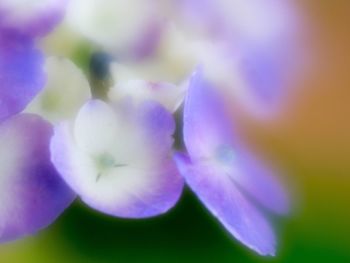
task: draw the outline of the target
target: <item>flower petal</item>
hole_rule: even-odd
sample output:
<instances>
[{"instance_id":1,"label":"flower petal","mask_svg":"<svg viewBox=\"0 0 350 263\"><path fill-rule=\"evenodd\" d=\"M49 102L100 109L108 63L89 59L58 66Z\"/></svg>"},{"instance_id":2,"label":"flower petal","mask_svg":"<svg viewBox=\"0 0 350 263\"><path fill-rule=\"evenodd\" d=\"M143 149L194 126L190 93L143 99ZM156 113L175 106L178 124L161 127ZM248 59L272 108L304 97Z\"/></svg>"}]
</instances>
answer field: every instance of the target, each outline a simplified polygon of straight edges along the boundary
<instances>
[{"instance_id":1,"label":"flower petal","mask_svg":"<svg viewBox=\"0 0 350 263\"><path fill-rule=\"evenodd\" d=\"M299 73L297 67L303 67L301 60L296 61L296 58L301 58L296 54L296 50L291 45L278 43L272 44L266 47L259 46L242 43L243 46L239 66L242 77L245 80L250 106L254 112L263 117L267 114L267 116L276 111L283 103L284 99L288 93L290 86L290 81Z\"/></svg>"},{"instance_id":2,"label":"flower petal","mask_svg":"<svg viewBox=\"0 0 350 263\"><path fill-rule=\"evenodd\" d=\"M204 79L201 72L197 71L191 79L189 90L185 103L184 114L184 138L187 150L194 161L202 162L212 160L214 166L220 166L225 172L228 175L247 192L259 202L267 208L280 214L287 213L289 208L289 203L287 195L282 186L274 175L272 169L262 164L238 139L230 125L231 120L227 116L223 110L220 111L220 100L215 92Z\"/></svg>"},{"instance_id":3,"label":"flower petal","mask_svg":"<svg viewBox=\"0 0 350 263\"><path fill-rule=\"evenodd\" d=\"M126 97L132 97L136 101L153 100L158 102L166 108L169 112L175 112L179 107L182 103L185 97L187 85L175 85L170 83L149 81L138 79L132 71L118 64L114 63L112 66L113 77L114 77L116 84L109 92L109 97L112 101L117 102L124 99Z\"/></svg>"},{"instance_id":4,"label":"flower petal","mask_svg":"<svg viewBox=\"0 0 350 263\"><path fill-rule=\"evenodd\" d=\"M215 152L217 147L221 145L232 145L232 134L230 124L226 118L224 110L216 94L208 82L204 79L202 70L198 69L192 76L189 85L187 96L185 100L184 113L184 140L188 151L191 157L197 159L209 158Z\"/></svg>"},{"instance_id":5,"label":"flower petal","mask_svg":"<svg viewBox=\"0 0 350 263\"><path fill-rule=\"evenodd\" d=\"M230 168L227 169L227 172L236 183L253 198L266 208L278 214L284 214L288 213L290 204L287 192L282 185L282 184L275 175L273 169L259 161L258 159L246 150L241 148L236 149L237 154L234 159Z\"/></svg>"},{"instance_id":6,"label":"flower petal","mask_svg":"<svg viewBox=\"0 0 350 263\"><path fill-rule=\"evenodd\" d=\"M270 225L264 218L244 196L240 192L231 179L217 170L211 165L193 165L187 156L180 154L176 154L175 158L181 174L185 177L186 182L202 202L208 209L223 225L235 238L245 245L262 255L275 255L275 237Z\"/></svg>"},{"instance_id":7,"label":"flower petal","mask_svg":"<svg viewBox=\"0 0 350 263\"><path fill-rule=\"evenodd\" d=\"M28 106L26 112L37 114L54 123L63 120L72 118L78 111L83 104L91 97L90 92L90 86L86 77L80 69L70 61L70 60L58 57L50 57L46 59L45 68L48 80L46 86Z\"/></svg>"},{"instance_id":8,"label":"flower petal","mask_svg":"<svg viewBox=\"0 0 350 263\"><path fill-rule=\"evenodd\" d=\"M85 151L89 152L91 154L107 152L113 142L117 140L118 132L123 129L118 124L118 116L115 112L112 107L103 102L99 100L90 100L81 107L76 118L74 125L74 138L78 147Z\"/></svg>"},{"instance_id":9,"label":"flower petal","mask_svg":"<svg viewBox=\"0 0 350 263\"><path fill-rule=\"evenodd\" d=\"M254 0L186 0L178 2L187 27L192 28L197 33L208 35L210 39L221 40L227 44L226 50L231 61L238 57L238 65L245 83L244 87L246 91L238 94L238 103L254 113L261 116L274 112L280 105L288 90L288 81L300 73L299 68L304 66L300 58L300 42L299 37L302 30L298 24L301 19L297 14L293 1L278 1L268 0L264 1ZM228 72L234 72L235 68L229 65ZM230 83L231 89L235 88L234 83ZM225 82L231 82L226 76Z\"/></svg>"},{"instance_id":10,"label":"flower petal","mask_svg":"<svg viewBox=\"0 0 350 263\"><path fill-rule=\"evenodd\" d=\"M6 28L17 31L17 32L31 37L42 36L51 31L54 27L63 17L67 1L68 0L42 0L38 1L26 0L2 0L0 3L0 14L1 18L0 23L0 27Z\"/></svg>"},{"instance_id":11,"label":"flower petal","mask_svg":"<svg viewBox=\"0 0 350 263\"><path fill-rule=\"evenodd\" d=\"M45 85L45 77L43 69L43 57L41 53L34 48L32 40L9 31L0 29L0 120L10 116L23 110L28 103L34 98Z\"/></svg>"},{"instance_id":12,"label":"flower petal","mask_svg":"<svg viewBox=\"0 0 350 263\"><path fill-rule=\"evenodd\" d=\"M111 52L117 52L121 55L131 55L131 57L144 57L151 53L156 46L160 33L161 24L155 14L155 2L147 0L131 0L127 1L121 0L76 0L70 2L67 14L67 19L72 29Z\"/></svg>"},{"instance_id":13,"label":"flower petal","mask_svg":"<svg viewBox=\"0 0 350 263\"><path fill-rule=\"evenodd\" d=\"M174 121L171 115L161 106L151 102L142 104L139 106L129 105L114 109L101 101L93 100L83 106L73 128L67 123L57 126L51 145L52 161L66 182L75 190L85 203L102 212L115 216L131 218L140 218L153 216L164 213L174 206L181 194L184 180L178 174L176 167L171 157L171 146L173 141L171 136L174 131Z\"/></svg>"},{"instance_id":14,"label":"flower petal","mask_svg":"<svg viewBox=\"0 0 350 263\"><path fill-rule=\"evenodd\" d=\"M35 115L21 114L8 119L0 124L0 226L0 242L10 241L34 233L50 224L68 207L75 197L73 193L59 176L50 160L49 143L52 133L52 129L50 125Z\"/></svg>"}]
</instances>

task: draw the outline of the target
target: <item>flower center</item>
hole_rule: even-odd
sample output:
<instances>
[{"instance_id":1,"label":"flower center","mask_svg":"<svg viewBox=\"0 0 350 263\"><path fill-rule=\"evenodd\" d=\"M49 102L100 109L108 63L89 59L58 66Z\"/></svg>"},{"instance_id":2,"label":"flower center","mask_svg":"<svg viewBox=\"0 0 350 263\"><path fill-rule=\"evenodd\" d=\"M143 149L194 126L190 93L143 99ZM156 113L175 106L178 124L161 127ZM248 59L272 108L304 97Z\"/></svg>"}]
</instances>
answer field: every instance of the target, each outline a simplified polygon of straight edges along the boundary
<instances>
[{"instance_id":1,"label":"flower center","mask_svg":"<svg viewBox=\"0 0 350 263\"><path fill-rule=\"evenodd\" d=\"M110 170L118 167L123 167L127 165L125 164L118 164L115 160L115 159L111 154L107 153L103 153L103 154L98 156L96 160L96 162L97 168L99 172L96 179L96 182L100 179L102 175Z\"/></svg>"}]
</instances>

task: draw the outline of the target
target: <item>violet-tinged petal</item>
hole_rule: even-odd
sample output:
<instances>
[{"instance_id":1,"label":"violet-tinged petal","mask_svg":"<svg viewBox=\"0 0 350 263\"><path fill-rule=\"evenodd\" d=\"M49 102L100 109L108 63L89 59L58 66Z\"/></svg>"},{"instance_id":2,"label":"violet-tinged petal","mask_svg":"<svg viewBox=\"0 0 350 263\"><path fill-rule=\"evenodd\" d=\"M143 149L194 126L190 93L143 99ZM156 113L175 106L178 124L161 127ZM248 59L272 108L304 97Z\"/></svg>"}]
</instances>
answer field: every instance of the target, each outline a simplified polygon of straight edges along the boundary
<instances>
[{"instance_id":1,"label":"violet-tinged petal","mask_svg":"<svg viewBox=\"0 0 350 263\"><path fill-rule=\"evenodd\" d=\"M115 109L101 101L92 100L82 107L73 126L68 123L64 123L56 127L54 136L51 144L52 160L62 177L78 194L84 202L96 210L115 216L130 218L140 218L149 217L164 213L174 206L182 192L183 182L171 157L172 134L174 130L174 121L171 115L164 108L157 104L149 102L136 106L131 104L123 105L117 105Z\"/></svg>"},{"instance_id":2,"label":"violet-tinged petal","mask_svg":"<svg viewBox=\"0 0 350 263\"><path fill-rule=\"evenodd\" d=\"M296 50L289 44L274 43L267 46L259 46L248 44L243 42L242 45L241 59L239 65L242 76L246 82L247 90L250 94L251 100L255 109L255 111L261 115L273 112L281 106L288 92L291 85L290 81L299 73L297 67L303 67L301 60L296 61L296 58L299 57Z\"/></svg>"},{"instance_id":3,"label":"violet-tinged petal","mask_svg":"<svg viewBox=\"0 0 350 263\"><path fill-rule=\"evenodd\" d=\"M33 37L41 37L52 31L55 26L60 22L63 17L68 0L42 0L38 1L28 0L1 0L0 5L0 28L5 28L13 30L21 34Z\"/></svg>"},{"instance_id":4,"label":"violet-tinged petal","mask_svg":"<svg viewBox=\"0 0 350 263\"><path fill-rule=\"evenodd\" d=\"M286 191L282 184L275 175L274 171L272 168L258 160L254 155L241 147L231 148L232 159L228 160L229 158L223 161L222 165L225 166L225 171L235 182L238 186L260 204L271 211L280 214L284 214L288 213L290 204L289 203L289 199Z\"/></svg>"},{"instance_id":5,"label":"violet-tinged petal","mask_svg":"<svg viewBox=\"0 0 350 263\"><path fill-rule=\"evenodd\" d=\"M191 157L197 159L210 158L216 150L217 147L221 145L232 145L232 134L230 124L225 118L223 106L217 96L210 84L204 79L202 70L198 69L192 76L189 83L188 93L185 100L184 115L184 140L188 151Z\"/></svg>"},{"instance_id":6,"label":"violet-tinged petal","mask_svg":"<svg viewBox=\"0 0 350 263\"><path fill-rule=\"evenodd\" d=\"M45 85L45 76L43 68L44 59L42 54L37 50L35 48L31 39L6 30L0 30L0 120L17 113L23 110L28 103L34 98Z\"/></svg>"},{"instance_id":7,"label":"violet-tinged petal","mask_svg":"<svg viewBox=\"0 0 350 263\"><path fill-rule=\"evenodd\" d=\"M197 71L192 77L184 109L184 138L187 149L192 159L199 162L213 160L212 164L222 168L231 178L260 203L267 208L278 213L287 213L289 205L286 194L282 186L273 173L272 169L264 165L240 143L234 131L229 125L231 121L227 116L225 111L221 108L220 99L218 95L205 79L201 71Z\"/></svg>"},{"instance_id":8,"label":"violet-tinged petal","mask_svg":"<svg viewBox=\"0 0 350 263\"><path fill-rule=\"evenodd\" d=\"M73 193L59 176L50 160L49 143L53 131L51 126L46 122L37 116L28 114L21 114L8 119L0 124L0 130L0 230L0 242L5 242L20 238L24 236L33 234L52 223L69 205L73 200L75 196Z\"/></svg>"},{"instance_id":9,"label":"violet-tinged petal","mask_svg":"<svg viewBox=\"0 0 350 263\"><path fill-rule=\"evenodd\" d=\"M232 179L225 174L210 163L192 164L190 160L186 155L176 154L175 159L181 174L185 177L186 182L202 202L209 210L237 240L262 255L275 255L275 237L270 225L254 206L242 195Z\"/></svg>"},{"instance_id":10,"label":"violet-tinged petal","mask_svg":"<svg viewBox=\"0 0 350 263\"><path fill-rule=\"evenodd\" d=\"M176 3L188 26L201 31L213 37L225 38L234 44L242 41L250 45L254 43L257 46L266 46L279 40L281 41L285 40L284 37L294 33L297 25L297 17L295 7L290 0L277 2L273 0L267 0L263 1L257 0L181 0Z\"/></svg>"},{"instance_id":11,"label":"violet-tinged petal","mask_svg":"<svg viewBox=\"0 0 350 263\"><path fill-rule=\"evenodd\" d=\"M247 81L248 87L252 95L256 100L256 102L261 102L266 103L271 106L271 104L276 104L276 98L281 98L284 91L282 87L283 83L282 81L283 77L282 74L284 74L283 67L279 59L276 55L271 52L259 50L250 49L243 53L241 66L243 75L244 75Z\"/></svg>"},{"instance_id":12,"label":"violet-tinged petal","mask_svg":"<svg viewBox=\"0 0 350 263\"><path fill-rule=\"evenodd\" d=\"M257 0L181 0L180 9L189 25L212 38L219 39L226 42L232 55L232 59L238 55L240 58L239 65L246 83L246 88L249 96L248 101L244 102L249 109L259 115L269 114L277 109L281 104L288 90L289 81L298 74L298 68L303 67L303 63L300 59L299 37L301 30L298 20L303 19L297 13L296 6L290 1L281 1L277 2L272 0L261 1Z\"/></svg>"}]
</instances>

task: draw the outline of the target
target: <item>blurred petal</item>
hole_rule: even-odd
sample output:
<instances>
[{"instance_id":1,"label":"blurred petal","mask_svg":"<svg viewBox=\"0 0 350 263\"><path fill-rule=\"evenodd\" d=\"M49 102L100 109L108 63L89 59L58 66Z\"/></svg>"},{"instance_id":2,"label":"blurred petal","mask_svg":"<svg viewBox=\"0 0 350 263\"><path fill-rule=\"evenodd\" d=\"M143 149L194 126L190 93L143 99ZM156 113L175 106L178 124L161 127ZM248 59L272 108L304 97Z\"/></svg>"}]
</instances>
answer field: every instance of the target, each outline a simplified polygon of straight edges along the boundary
<instances>
[{"instance_id":1,"label":"blurred petal","mask_svg":"<svg viewBox=\"0 0 350 263\"><path fill-rule=\"evenodd\" d=\"M23 110L30 101L38 94L45 84L45 77L43 69L43 56L39 51L35 49L31 40L25 37L21 36L9 31L0 29L0 111L0 120L19 112Z\"/></svg>"},{"instance_id":2,"label":"blurred petal","mask_svg":"<svg viewBox=\"0 0 350 263\"><path fill-rule=\"evenodd\" d=\"M301 18L297 13L296 8L292 1L277 1L269 0L265 1L253 0L181 0L180 9L185 21L185 26L194 29L198 33L203 34L210 38L226 42L227 46L228 57L237 58L238 66L245 83L243 97L239 96L237 101L255 114L261 115L268 114L274 111L280 106L288 91L288 81L295 77L303 63L300 59L300 32L302 31L299 25ZM229 78L223 76L227 82L231 82L231 89L236 88ZM234 72L234 66L229 66L229 71ZM241 91L238 95L242 95Z\"/></svg>"},{"instance_id":3,"label":"blurred petal","mask_svg":"<svg viewBox=\"0 0 350 263\"><path fill-rule=\"evenodd\" d=\"M234 38L238 41L244 41L261 45L273 42L281 38L295 29L296 19L292 4L288 1L281 1L277 2L273 0L267 0L263 1L257 0L180 0L178 3L183 16L189 22L188 26L192 26L194 28L212 36Z\"/></svg>"},{"instance_id":4,"label":"blurred petal","mask_svg":"<svg viewBox=\"0 0 350 263\"><path fill-rule=\"evenodd\" d=\"M109 97L112 101L117 102L127 97L132 97L136 101L140 102L146 100L153 100L159 103L164 106L167 110L171 112L175 112L179 107L182 103L185 97L187 85L175 85L170 83L162 82L157 82L149 81L138 79L133 72L118 64L113 64L112 69L113 73L116 84L109 92Z\"/></svg>"},{"instance_id":5,"label":"blurred petal","mask_svg":"<svg viewBox=\"0 0 350 263\"><path fill-rule=\"evenodd\" d=\"M218 146L223 145L231 145L232 141L231 137L232 133L230 125L225 116L223 106L209 83L204 79L202 70L198 69L192 76L190 80L187 96L185 100L184 113L184 140L188 151L191 157L197 159L210 158Z\"/></svg>"},{"instance_id":6,"label":"blurred petal","mask_svg":"<svg viewBox=\"0 0 350 263\"><path fill-rule=\"evenodd\" d=\"M52 159L56 167L66 182L75 190L85 203L102 212L119 217L136 218L151 217L168 211L177 201L182 191L183 183L171 158L172 134L174 130L174 121L169 113L164 108L157 104L149 102L136 106L129 104L114 109L101 101L93 100L84 105L80 111L73 128L67 123L57 126L51 145Z\"/></svg>"},{"instance_id":7,"label":"blurred petal","mask_svg":"<svg viewBox=\"0 0 350 263\"><path fill-rule=\"evenodd\" d=\"M63 17L67 1L68 0L42 0L38 1L28 0L1 0L0 5L0 28L2 27L10 29L31 37L42 36L51 31L54 27Z\"/></svg>"},{"instance_id":8,"label":"blurred petal","mask_svg":"<svg viewBox=\"0 0 350 263\"><path fill-rule=\"evenodd\" d=\"M158 41L160 30L160 24L157 18L154 14L155 8L155 2L151 0L130 0L126 1L122 0L76 0L70 2L67 15L67 20L73 29L87 38L111 52L121 52L120 55L130 55L133 57L141 57L146 56L153 51Z\"/></svg>"},{"instance_id":9,"label":"blurred petal","mask_svg":"<svg viewBox=\"0 0 350 263\"><path fill-rule=\"evenodd\" d=\"M200 70L193 74L191 81L188 94L185 102L184 115L184 138L187 149L192 159L199 162L212 160L212 165L219 167L247 192L263 205L273 211L279 213L287 213L289 206L287 196L282 186L274 176L271 168L265 166L246 149L239 141L233 130L230 126L230 120L227 116L222 108L221 101L214 89L208 84L204 78L203 74Z\"/></svg>"},{"instance_id":10,"label":"blurred petal","mask_svg":"<svg viewBox=\"0 0 350 263\"><path fill-rule=\"evenodd\" d=\"M178 154L175 159L181 174L185 177L186 182L206 206L220 221L226 227L228 231L244 244L263 255L275 255L275 238L270 226L250 201L256 201L267 208L278 213L286 213L288 209L288 200L283 188L273 176L273 172L259 162L242 146L234 132L222 104L223 102L216 92L204 78L201 70L196 71L190 81L190 85L184 108L184 136L185 144L191 158Z\"/></svg>"},{"instance_id":11,"label":"blurred petal","mask_svg":"<svg viewBox=\"0 0 350 263\"><path fill-rule=\"evenodd\" d=\"M28 106L25 112L35 113L54 123L65 119L69 119L73 117L84 103L91 97L90 92L90 86L86 77L80 69L68 59L56 57L50 57L46 59L45 68L48 78L46 86Z\"/></svg>"},{"instance_id":12,"label":"blurred petal","mask_svg":"<svg viewBox=\"0 0 350 263\"><path fill-rule=\"evenodd\" d=\"M8 119L0 125L0 194L0 242L13 240L28 235L32 234L52 223L64 210L73 200L75 196L73 193L59 176L50 161L49 144L52 133L52 129L50 125L35 115L23 114Z\"/></svg>"},{"instance_id":13,"label":"blurred petal","mask_svg":"<svg viewBox=\"0 0 350 263\"><path fill-rule=\"evenodd\" d=\"M290 88L292 87L291 82L297 75L299 70L297 67L303 67L303 62L296 50L290 44L282 44L279 42L277 43L258 47L253 44L253 45L242 43L242 48L241 57L239 62L239 66L242 77L245 81L251 109L257 114L262 116L265 114L269 115L274 112L283 105L284 100L288 94Z\"/></svg>"},{"instance_id":14,"label":"blurred petal","mask_svg":"<svg viewBox=\"0 0 350 263\"><path fill-rule=\"evenodd\" d=\"M262 255L275 255L275 237L270 225L264 218L250 203L240 192L231 179L223 173L218 170L212 165L200 164L194 166L186 155L176 154L175 159L181 173L185 178L186 182L198 197L209 210L223 225L234 237L245 245Z\"/></svg>"},{"instance_id":15,"label":"blurred petal","mask_svg":"<svg viewBox=\"0 0 350 263\"><path fill-rule=\"evenodd\" d=\"M226 164L231 166L224 170L241 188L243 190L266 208L278 214L286 214L289 210L289 200L286 191L276 176L272 168L265 165L254 156L246 150L236 148L235 153L237 153L231 161Z\"/></svg>"}]
</instances>

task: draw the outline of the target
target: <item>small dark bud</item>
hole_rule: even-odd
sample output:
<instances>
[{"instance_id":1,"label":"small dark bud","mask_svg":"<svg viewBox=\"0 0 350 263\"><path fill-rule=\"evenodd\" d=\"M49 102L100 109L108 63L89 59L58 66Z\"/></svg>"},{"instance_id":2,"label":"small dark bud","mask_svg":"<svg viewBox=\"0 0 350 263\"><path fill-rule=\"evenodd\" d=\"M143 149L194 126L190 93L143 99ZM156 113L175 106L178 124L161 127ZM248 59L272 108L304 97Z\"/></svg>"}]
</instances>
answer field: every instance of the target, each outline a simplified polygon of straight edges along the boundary
<instances>
[{"instance_id":1,"label":"small dark bud","mask_svg":"<svg viewBox=\"0 0 350 263\"><path fill-rule=\"evenodd\" d=\"M110 73L110 64L113 60L113 57L107 53L103 52L96 52L91 55L90 63L89 67L91 75L98 79L103 80L109 77Z\"/></svg>"},{"instance_id":2,"label":"small dark bud","mask_svg":"<svg viewBox=\"0 0 350 263\"><path fill-rule=\"evenodd\" d=\"M110 71L110 63L114 60L112 56L107 53L103 52L94 52L91 56L89 68L91 91L93 97L98 99L107 100L107 96L109 88L113 85L112 77Z\"/></svg>"}]
</instances>

